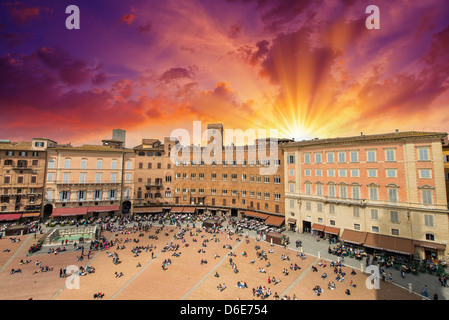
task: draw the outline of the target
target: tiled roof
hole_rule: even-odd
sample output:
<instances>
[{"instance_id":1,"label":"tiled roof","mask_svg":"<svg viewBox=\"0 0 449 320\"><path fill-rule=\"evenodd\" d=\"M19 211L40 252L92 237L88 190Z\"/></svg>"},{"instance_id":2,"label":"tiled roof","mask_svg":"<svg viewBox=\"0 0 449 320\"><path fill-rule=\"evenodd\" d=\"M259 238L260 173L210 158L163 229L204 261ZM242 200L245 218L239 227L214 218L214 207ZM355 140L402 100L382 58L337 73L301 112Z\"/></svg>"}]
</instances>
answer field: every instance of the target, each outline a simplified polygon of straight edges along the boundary
<instances>
[{"instance_id":1,"label":"tiled roof","mask_svg":"<svg viewBox=\"0 0 449 320\"><path fill-rule=\"evenodd\" d=\"M10 143L0 143L0 149L5 150L31 150L32 144L31 142L12 142Z\"/></svg>"},{"instance_id":2,"label":"tiled roof","mask_svg":"<svg viewBox=\"0 0 449 320\"><path fill-rule=\"evenodd\" d=\"M398 139L403 140L403 139L426 138L424 137L433 138L438 138L442 139L448 135L444 132L429 132L409 131L406 132L399 132L382 134L366 135L361 134L360 136L342 137L335 138L321 139L306 140L288 143L285 147L297 147L319 145L327 144L344 143L350 143L357 142L361 143L370 141L383 140L394 140Z\"/></svg>"}]
</instances>

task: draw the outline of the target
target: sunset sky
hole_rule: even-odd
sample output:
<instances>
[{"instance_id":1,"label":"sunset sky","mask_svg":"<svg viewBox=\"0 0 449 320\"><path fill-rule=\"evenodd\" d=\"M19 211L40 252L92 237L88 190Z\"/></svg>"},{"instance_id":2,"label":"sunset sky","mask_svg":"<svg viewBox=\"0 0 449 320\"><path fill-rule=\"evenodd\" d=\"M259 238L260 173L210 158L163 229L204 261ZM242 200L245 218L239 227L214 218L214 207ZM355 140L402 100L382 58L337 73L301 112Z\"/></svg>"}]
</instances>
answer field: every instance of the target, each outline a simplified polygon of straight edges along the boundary
<instances>
[{"instance_id":1,"label":"sunset sky","mask_svg":"<svg viewBox=\"0 0 449 320\"><path fill-rule=\"evenodd\" d=\"M162 138L178 128L192 129L192 121L201 121L204 130L207 124L221 122L227 129L277 129L280 137L302 139L322 138L392 132L396 129L449 132L449 0L360 1L354 0L277 0L167 0L91 0L81 1L7 0L0 3L0 139L27 141L34 137L46 137L61 143L94 144L111 137L112 129L121 128L127 131L127 147L134 147L144 138ZM380 10L380 29L368 30L365 25L367 5L377 5ZM68 30L65 25L68 5L77 5L80 10L80 30Z\"/></svg>"}]
</instances>

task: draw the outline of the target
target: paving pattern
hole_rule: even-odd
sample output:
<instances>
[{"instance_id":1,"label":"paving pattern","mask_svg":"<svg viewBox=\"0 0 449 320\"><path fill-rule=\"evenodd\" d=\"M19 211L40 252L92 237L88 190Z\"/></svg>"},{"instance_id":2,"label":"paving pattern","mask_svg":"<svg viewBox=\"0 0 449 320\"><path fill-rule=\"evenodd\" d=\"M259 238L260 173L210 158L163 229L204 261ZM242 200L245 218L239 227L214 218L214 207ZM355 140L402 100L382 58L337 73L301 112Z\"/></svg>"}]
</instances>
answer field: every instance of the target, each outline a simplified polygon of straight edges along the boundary
<instances>
[{"instance_id":1,"label":"paving pattern","mask_svg":"<svg viewBox=\"0 0 449 320\"><path fill-rule=\"evenodd\" d=\"M33 235L20 236L21 242L11 242L8 236L0 240L0 261L1 265L0 280L0 300L21 300L25 299L48 300L92 300L94 293L104 292L104 299L123 300L255 300L283 298L306 300L341 300L345 299L368 300L400 299L407 300L422 300L421 296L392 283L382 282L379 290L366 289L365 282L368 275L358 270L356 275L350 276L353 266L344 266L343 270L346 274L344 282L337 281L329 260L306 253L305 260L298 256L299 251L294 248L272 245L262 240L258 242L252 234L230 235L224 231L214 234L192 228L185 232L183 239L174 239L180 229L173 226L165 226L162 231L155 233L158 227L151 228L140 236L140 232L126 234L103 231L103 235L108 239L119 239L126 249L118 250L116 246L103 251L93 251L89 259L78 261L81 252L70 250L57 254L47 254L45 249L28 257L27 250L34 241ZM79 277L79 289L66 288L66 278L59 277L59 270L70 265L83 266L93 266L96 272ZM152 244L154 250L140 252L139 257L130 251L135 246L145 247ZM117 265L113 264L110 254L116 252L122 262ZM40 272L36 260L43 266L51 267L53 271ZM257 294L257 287L271 293L264 297ZM319 296L312 290L317 284L324 290ZM175 251L162 249L168 244L180 247ZM330 281L334 281L337 287L330 291L327 286ZM10 274L11 269L21 268L21 273ZM237 282L246 283L246 288L237 287ZM162 268L162 264L169 259L172 263ZM257 253L265 253L266 258L257 257ZM325 279L320 278L325 271L329 276ZM124 274L119 278L114 277L116 272ZM219 285L226 285L225 290L219 290ZM32 260L28 263L20 264L21 260ZM290 267L295 265L300 266L296 271ZM349 285L351 280L356 284L355 288ZM350 289L350 296L345 293L346 289ZM273 277L281 282L273 283ZM259 272L261 268L265 268L265 273ZM314 272L312 266L316 267L318 271ZM150 235L159 237L149 239ZM234 272L233 264L238 271ZM132 240L125 243L126 239Z\"/></svg>"}]
</instances>

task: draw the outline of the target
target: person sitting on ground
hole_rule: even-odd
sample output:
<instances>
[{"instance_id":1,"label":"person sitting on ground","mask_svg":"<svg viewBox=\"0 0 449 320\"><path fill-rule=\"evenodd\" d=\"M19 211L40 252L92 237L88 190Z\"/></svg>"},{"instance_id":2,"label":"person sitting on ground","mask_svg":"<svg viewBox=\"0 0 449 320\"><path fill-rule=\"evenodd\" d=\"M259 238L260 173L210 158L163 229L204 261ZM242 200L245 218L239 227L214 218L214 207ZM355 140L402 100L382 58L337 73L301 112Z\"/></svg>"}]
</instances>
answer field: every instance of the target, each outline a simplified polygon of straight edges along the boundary
<instances>
[{"instance_id":1,"label":"person sitting on ground","mask_svg":"<svg viewBox=\"0 0 449 320\"><path fill-rule=\"evenodd\" d=\"M322 279L326 279L327 278L327 274L325 273L323 273L321 277Z\"/></svg>"}]
</instances>

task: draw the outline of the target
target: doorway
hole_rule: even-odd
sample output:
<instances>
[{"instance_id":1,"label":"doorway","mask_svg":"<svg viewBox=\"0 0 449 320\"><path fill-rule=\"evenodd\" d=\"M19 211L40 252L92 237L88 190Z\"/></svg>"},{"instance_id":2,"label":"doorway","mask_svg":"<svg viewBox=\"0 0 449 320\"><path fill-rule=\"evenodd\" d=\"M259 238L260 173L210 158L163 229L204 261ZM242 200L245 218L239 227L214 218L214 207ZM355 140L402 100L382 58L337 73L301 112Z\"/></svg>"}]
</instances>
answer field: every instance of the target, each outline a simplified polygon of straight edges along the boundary
<instances>
[{"instance_id":1,"label":"doorway","mask_svg":"<svg viewBox=\"0 0 449 320\"><path fill-rule=\"evenodd\" d=\"M309 221L303 221L303 232L307 232L310 233L311 231L311 222Z\"/></svg>"}]
</instances>

